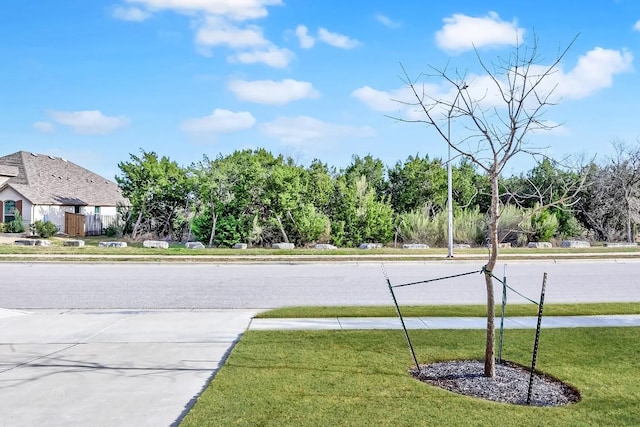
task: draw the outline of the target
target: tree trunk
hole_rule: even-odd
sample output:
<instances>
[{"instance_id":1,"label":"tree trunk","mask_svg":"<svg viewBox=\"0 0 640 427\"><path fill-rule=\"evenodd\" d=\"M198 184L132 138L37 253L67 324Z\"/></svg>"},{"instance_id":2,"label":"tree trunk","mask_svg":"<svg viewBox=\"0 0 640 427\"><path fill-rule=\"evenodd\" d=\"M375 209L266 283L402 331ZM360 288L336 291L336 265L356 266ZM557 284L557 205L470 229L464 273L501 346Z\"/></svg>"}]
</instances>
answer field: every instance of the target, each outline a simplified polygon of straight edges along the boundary
<instances>
[{"instance_id":1,"label":"tree trunk","mask_svg":"<svg viewBox=\"0 0 640 427\"><path fill-rule=\"evenodd\" d=\"M211 248L212 246L216 231L217 219L214 208L212 208L212 224L209 242L208 243L208 247Z\"/></svg>"},{"instance_id":2,"label":"tree trunk","mask_svg":"<svg viewBox=\"0 0 640 427\"><path fill-rule=\"evenodd\" d=\"M498 234L499 210L498 173L490 173L490 181L492 192L490 215L489 239L491 247L489 259L485 267L485 280L487 296L487 321L486 336L485 359L485 371L484 373L486 377L495 377L495 325L494 319L495 307L493 283L493 270L496 264L499 250Z\"/></svg>"},{"instance_id":3,"label":"tree trunk","mask_svg":"<svg viewBox=\"0 0 640 427\"><path fill-rule=\"evenodd\" d=\"M279 216L275 213L274 214L275 218L279 226L281 234L282 234L284 244L285 243L289 243L289 241L287 235L285 231L281 220Z\"/></svg>"},{"instance_id":4,"label":"tree trunk","mask_svg":"<svg viewBox=\"0 0 640 427\"><path fill-rule=\"evenodd\" d=\"M143 212L144 211L140 210L138 217L132 231L132 238L135 239L142 220Z\"/></svg>"},{"instance_id":5,"label":"tree trunk","mask_svg":"<svg viewBox=\"0 0 640 427\"><path fill-rule=\"evenodd\" d=\"M627 211L626 226L627 242L629 243L633 243L632 222L631 220L632 214L630 207L629 208L630 204L631 203L627 202Z\"/></svg>"}]
</instances>

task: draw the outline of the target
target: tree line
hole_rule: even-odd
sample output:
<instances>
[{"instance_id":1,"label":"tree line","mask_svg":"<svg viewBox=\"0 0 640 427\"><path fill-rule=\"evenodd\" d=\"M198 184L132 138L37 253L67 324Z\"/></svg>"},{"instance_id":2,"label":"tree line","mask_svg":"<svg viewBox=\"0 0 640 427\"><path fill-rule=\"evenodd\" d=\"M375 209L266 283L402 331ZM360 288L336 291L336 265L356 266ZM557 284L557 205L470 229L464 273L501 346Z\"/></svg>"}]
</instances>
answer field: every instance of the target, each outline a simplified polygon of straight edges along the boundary
<instances>
[{"instance_id":1,"label":"tree line","mask_svg":"<svg viewBox=\"0 0 640 427\"><path fill-rule=\"evenodd\" d=\"M362 157L355 154L347 167L339 169L317 160L304 167L291 158L273 154L265 149L239 151L212 159L206 156L185 168L166 156L143 150L117 165L121 172L115 179L131 204L120 209L122 220L117 232L136 238L147 236L177 240L199 240L211 247L228 247L240 242L255 246L267 246L276 242L289 242L301 246L317 243L329 243L343 247L356 246L364 242L426 243L435 246L445 245L447 229L447 171L442 159L414 155L390 167L370 155ZM614 143L615 155L601 162L590 162L586 167L570 170L547 158L528 172L500 179L500 239L516 244L577 237L603 241L634 240L634 226L640 219L640 147L619 142ZM452 166L454 223L454 242L475 245L485 244L487 232L486 214L491 202L491 188L486 174L481 173L466 159ZM566 199L572 188L580 188Z\"/></svg>"}]
</instances>

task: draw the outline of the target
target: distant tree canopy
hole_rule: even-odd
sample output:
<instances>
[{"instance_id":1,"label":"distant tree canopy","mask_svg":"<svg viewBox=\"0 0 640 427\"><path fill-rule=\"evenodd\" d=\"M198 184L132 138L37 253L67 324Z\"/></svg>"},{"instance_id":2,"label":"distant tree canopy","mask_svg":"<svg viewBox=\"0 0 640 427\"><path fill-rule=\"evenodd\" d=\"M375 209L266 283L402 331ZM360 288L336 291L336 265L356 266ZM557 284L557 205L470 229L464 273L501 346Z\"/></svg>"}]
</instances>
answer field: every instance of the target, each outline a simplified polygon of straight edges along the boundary
<instances>
[{"instance_id":1,"label":"distant tree canopy","mask_svg":"<svg viewBox=\"0 0 640 427\"><path fill-rule=\"evenodd\" d=\"M316 159L306 166L263 149L237 151L211 159L206 156L188 166L181 166L167 157L143 150L118 165L121 172L116 180L132 206L123 214L124 222L123 232L135 238L150 235L177 240L196 239L212 247L228 247L240 242L256 246L269 245L275 242L291 242L301 246L317 243L331 243L341 246L355 246L364 242L420 242L435 246L444 244L446 237L447 174L442 159L416 154L389 166L369 155L362 157L354 155L348 167L339 170ZM515 230L519 243L555 238L584 237L605 240L633 239L633 231L640 218L640 147L618 143L616 155L600 164L592 163L588 166L588 180L574 205L561 207L553 204L569 181L579 179L579 174L566 170L551 160L545 160L529 171L520 175L500 178L502 203L515 209L517 219L503 217L504 229ZM490 190L488 178L466 160L453 165L454 239L456 243L486 244L487 228L486 213L490 204Z\"/></svg>"}]
</instances>

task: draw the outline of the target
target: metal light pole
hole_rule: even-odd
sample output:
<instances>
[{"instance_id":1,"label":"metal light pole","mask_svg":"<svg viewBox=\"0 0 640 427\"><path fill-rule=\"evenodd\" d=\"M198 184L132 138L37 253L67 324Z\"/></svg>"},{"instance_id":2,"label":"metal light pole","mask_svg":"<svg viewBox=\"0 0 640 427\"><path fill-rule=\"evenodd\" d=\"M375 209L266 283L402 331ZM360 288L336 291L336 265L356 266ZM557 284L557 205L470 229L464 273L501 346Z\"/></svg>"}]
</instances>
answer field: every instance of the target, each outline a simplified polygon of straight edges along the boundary
<instances>
[{"instance_id":1,"label":"metal light pole","mask_svg":"<svg viewBox=\"0 0 640 427\"><path fill-rule=\"evenodd\" d=\"M448 215L448 258L452 258L454 256L453 251L453 215L452 192L452 169L451 146L451 117L458 98L461 93L461 91L467 89L467 85L463 82L462 87L458 86L458 90L453 102L452 103L447 117L448 121L447 139L448 147L447 177L448 187L448 201L447 205Z\"/></svg>"},{"instance_id":2,"label":"metal light pole","mask_svg":"<svg viewBox=\"0 0 640 427\"><path fill-rule=\"evenodd\" d=\"M452 176L451 153L451 146L452 145L448 144L448 160L447 169L448 191L448 254L448 258L453 258L453 218L452 195ZM450 116L448 125L449 129L449 133L448 137L450 137Z\"/></svg>"}]
</instances>

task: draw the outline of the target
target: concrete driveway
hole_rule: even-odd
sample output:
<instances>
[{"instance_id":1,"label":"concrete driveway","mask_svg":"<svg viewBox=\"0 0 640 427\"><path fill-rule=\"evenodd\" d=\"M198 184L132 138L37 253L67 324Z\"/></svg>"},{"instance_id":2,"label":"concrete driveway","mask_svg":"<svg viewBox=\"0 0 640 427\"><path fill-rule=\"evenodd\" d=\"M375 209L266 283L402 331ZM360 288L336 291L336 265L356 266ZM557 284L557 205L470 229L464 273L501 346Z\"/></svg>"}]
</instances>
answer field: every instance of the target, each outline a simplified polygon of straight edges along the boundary
<instances>
[{"instance_id":1,"label":"concrete driveway","mask_svg":"<svg viewBox=\"0 0 640 427\"><path fill-rule=\"evenodd\" d=\"M238 338L247 328L257 310L143 310L34 310L24 311L0 309L0 426L169 426L177 423L215 373Z\"/></svg>"}]
</instances>

